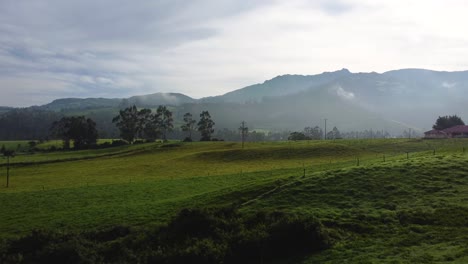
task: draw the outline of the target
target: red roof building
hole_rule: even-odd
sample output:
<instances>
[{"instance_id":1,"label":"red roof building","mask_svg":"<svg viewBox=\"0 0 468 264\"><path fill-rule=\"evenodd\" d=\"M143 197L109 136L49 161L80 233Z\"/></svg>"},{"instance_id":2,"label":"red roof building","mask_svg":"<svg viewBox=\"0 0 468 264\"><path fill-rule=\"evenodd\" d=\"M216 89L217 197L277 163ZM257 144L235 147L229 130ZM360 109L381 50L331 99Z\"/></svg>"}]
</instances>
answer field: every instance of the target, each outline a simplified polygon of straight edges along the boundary
<instances>
[{"instance_id":1,"label":"red roof building","mask_svg":"<svg viewBox=\"0 0 468 264\"><path fill-rule=\"evenodd\" d=\"M468 126L464 125L460 125L456 126L442 130L446 133L452 138L457 137L468 137Z\"/></svg>"},{"instance_id":2,"label":"red roof building","mask_svg":"<svg viewBox=\"0 0 468 264\"><path fill-rule=\"evenodd\" d=\"M431 139L444 138L448 138L448 136L444 131L438 130L431 130L424 133L426 138Z\"/></svg>"},{"instance_id":3,"label":"red roof building","mask_svg":"<svg viewBox=\"0 0 468 264\"><path fill-rule=\"evenodd\" d=\"M468 137L468 126L464 125L460 125L452 127L442 130L433 130L425 132L425 138L453 138Z\"/></svg>"}]
</instances>

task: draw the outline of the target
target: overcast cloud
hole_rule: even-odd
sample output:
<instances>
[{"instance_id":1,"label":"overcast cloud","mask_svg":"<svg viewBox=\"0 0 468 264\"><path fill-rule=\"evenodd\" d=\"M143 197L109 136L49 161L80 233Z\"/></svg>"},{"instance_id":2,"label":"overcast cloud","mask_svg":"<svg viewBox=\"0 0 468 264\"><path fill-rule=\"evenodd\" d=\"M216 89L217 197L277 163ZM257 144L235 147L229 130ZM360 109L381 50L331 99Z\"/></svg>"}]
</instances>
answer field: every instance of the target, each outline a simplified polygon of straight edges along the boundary
<instances>
[{"instance_id":1,"label":"overcast cloud","mask_svg":"<svg viewBox=\"0 0 468 264\"><path fill-rule=\"evenodd\" d=\"M403 68L424 68L438 70L468 70L468 38L465 27L468 23L468 5L462 0L429 1L319 0L258 1L216 0L161 0L157 1L89 0L1 0L0 5L0 105L21 106L47 103L56 98L71 97L121 97L158 92L180 92L196 98L220 94L284 74L313 74L347 68L353 72L382 71Z\"/></svg>"}]
</instances>

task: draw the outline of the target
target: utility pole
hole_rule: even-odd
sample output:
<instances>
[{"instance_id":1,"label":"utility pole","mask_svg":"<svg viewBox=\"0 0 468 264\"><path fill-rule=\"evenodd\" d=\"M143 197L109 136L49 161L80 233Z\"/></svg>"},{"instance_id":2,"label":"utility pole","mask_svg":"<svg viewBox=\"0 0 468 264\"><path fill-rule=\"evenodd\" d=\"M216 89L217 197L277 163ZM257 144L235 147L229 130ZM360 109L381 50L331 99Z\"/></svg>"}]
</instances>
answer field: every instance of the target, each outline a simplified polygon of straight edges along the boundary
<instances>
[{"instance_id":1,"label":"utility pole","mask_svg":"<svg viewBox=\"0 0 468 264\"><path fill-rule=\"evenodd\" d=\"M7 189L9 186L9 179L10 163L10 157L14 157L15 153L15 152L11 150L7 150L3 152L3 154L7 159L7 177L6 181L7 180L6 185Z\"/></svg>"},{"instance_id":2,"label":"utility pole","mask_svg":"<svg viewBox=\"0 0 468 264\"><path fill-rule=\"evenodd\" d=\"M10 157L8 154L7 159L7 179L6 186L8 189L9 185L9 178L10 162Z\"/></svg>"},{"instance_id":3,"label":"utility pole","mask_svg":"<svg viewBox=\"0 0 468 264\"><path fill-rule=\"evenodd\" d=\"M326 141L327 137L327 120L325 117L324 122L325 122L324 133L324 138Z\"/></svg>"}]
</instances>

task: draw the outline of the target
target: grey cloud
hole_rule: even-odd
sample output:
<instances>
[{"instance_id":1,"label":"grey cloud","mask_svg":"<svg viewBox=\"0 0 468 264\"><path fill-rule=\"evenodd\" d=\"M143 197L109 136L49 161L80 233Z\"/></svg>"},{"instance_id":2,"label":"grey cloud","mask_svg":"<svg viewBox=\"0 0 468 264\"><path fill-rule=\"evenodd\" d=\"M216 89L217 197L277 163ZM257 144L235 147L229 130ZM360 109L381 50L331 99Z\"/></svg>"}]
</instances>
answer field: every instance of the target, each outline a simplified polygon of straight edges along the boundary
<instances>
[{"instance_id":1,"label":"grey cloud","mask_svg":"<svg viewBox=\"0 0 468 264\"><path fill-rule=\"evenodd\" d=\"M158 88L158 83L153 80L149 83L145 76L163 74L163 69L157 65L158 54L182 44L215 36L218 31L209 26L208 21L234 15L267 3L269 1L246 1L241 2L234 0L221 1L203 0L194 1L176 0L142 1L107 0L98 1L88 0L65 1L61 0L33 0L27 1L5 0L0 2L0 80L0 93L13 99L13 94L22 94L15 97L14 101L19 100L25 93L34 94L34 89L46 92L46 86L62 88L49 90L52 97L79 96L75 91L79 91L82 96L118 96L149 92Z\"/></svg>"}]
</instances>

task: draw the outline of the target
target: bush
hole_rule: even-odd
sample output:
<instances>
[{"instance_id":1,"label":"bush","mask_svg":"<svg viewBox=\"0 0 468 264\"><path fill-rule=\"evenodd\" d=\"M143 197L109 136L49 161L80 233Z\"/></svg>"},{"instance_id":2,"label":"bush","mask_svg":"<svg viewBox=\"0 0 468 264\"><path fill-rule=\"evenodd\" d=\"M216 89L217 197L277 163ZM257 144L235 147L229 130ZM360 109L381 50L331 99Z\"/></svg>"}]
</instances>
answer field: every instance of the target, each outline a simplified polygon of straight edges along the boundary
<instances>
[{"instance_id":1,"label":"bush","mask_svg":"<svg viewBox=\"0 0 468 264\"><path fill-rule=\"evenodd\" d=\"M50 146L48 149L48 151L53 152L58 150L59 149L55 146Z\"/></svg>"},{"instance_id":2,"label":"bush","mask_svg":"<svg viewBox=\"0 0 468 264\"><path fill-rule=\"evenodd\" d=\"M128 142L127 142L123 140L112 140L112 146L119 146L128 145Z\"/></svg>"},{"instance_id":3,"label":"bush","mask_svg":"<svg viewBox=\"0 0 468 264\"><path fill-rule=\"evenodd\" d=\"M34 231L29 235L9 243L0 250L0 263L9 262L44 263L113 263L117 262L138 263L258 263L262 260L268 262L295 257L299 257L330 247L330 240L320 221L316 218L278 212L261 212L251 215L241 214L233 208L221 208L219 209L184 209L166 225L152 230L131 230L127 227L117 226L113 228L77 234L64 234L42 231Z\"/></svg>"},{"instance_id":4,"label":"bush","mask_svg":"<svg viewBox=\"0 0 468 264\"><path fill-rule=\"evenodd\" d=\"M112 147L112 144L109 142L105 142L103 143L98 145L97 147L100 148L107 148Z\"/></svg>"}]
</instances>

